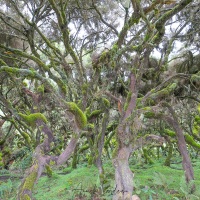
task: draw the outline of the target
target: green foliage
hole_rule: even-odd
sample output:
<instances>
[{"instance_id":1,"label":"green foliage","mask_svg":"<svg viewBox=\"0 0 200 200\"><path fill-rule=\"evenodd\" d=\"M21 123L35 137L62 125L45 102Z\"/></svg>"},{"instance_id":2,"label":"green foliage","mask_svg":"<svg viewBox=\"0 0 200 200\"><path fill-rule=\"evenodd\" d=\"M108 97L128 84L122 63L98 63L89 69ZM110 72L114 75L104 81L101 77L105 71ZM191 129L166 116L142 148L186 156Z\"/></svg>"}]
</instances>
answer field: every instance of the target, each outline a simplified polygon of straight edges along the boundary
<instances>
[{"instance_id":1,"label":"green foliage","mask_svg":"<svg viewBox=\"0 0 200 200\"><path fill-rule=\"evenodd\" d=\"M198 190L194 192L196 193L194 194L191 193L191 192L193 185L194 183L195 185L195 181L192 181L188 184L186 184L185 178L186 177L182 176L180 182L180 190L184 197L189 200L192 199L190 200L200 199L199 197L200 193L200 190L198 186L197 187L196 189ZM197 195L194 195L196 194L197 192Z\"/></svg>"},{"instance_id":2,"label":"green foliage","mask_svg":"<svg viewBox=\"0 0 200 200\"><path fill-rule=\"evenodd\" d=\"M105 162L104 167L105 175L104 190L104 194L100 196L100 181L97 167L84 167L79 165L77 169L71 169L71 167L66 168L53 173L51 177L43 176L39 179L38 183L35 187L35 191L33 195L35 199L40 200L48 199L49 200L57 200L57 199L61 200L74 199L79 197L85 200L86 199L91 200L94 196L100 199L106 199L111 200L114 188L114 169L110 160ZM192 200L197 198L188 193L189 189L185 182L184 178L184 174L183 170L176 170L162 165L163 161L157 161L150 165L149 164L143 165L139 164L137 160L134 162L132 161L136 157L131 157L131 169L134 173L134 192L143 200L149 199L162 200L166 199L167 200L177 199L182 200ZM200 188L198 187L200 184L200 179L199 175L200 171L200 163L197 159L194 164L195 179L195 183L197 186L197 191L192 195L199 197L200 195ZM7 198L1 198L4 199L15 200L15 194L17 189L16 185L19 185L20 179L12 179L12 191L7 193Z\"/></svg>"},{"instance_id":3,"label":"green foliage","mask_svg":"<svg viewBox=\"0 0 200 200\"><path fill-rule=\"evenodd\" d=\"M13 188L13 185L11 180L9 179L5 182L1 182L0 180L0 199L7 199L10 195Z\"/></svg>"}]
</instances>

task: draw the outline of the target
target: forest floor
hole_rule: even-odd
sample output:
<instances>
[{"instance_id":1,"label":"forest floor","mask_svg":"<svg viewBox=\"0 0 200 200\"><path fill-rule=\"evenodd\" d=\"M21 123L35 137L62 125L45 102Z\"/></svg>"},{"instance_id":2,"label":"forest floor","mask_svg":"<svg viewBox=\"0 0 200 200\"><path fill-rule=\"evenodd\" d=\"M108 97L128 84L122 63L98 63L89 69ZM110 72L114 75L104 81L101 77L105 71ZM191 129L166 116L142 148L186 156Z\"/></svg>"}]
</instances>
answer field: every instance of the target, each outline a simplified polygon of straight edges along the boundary
<instances>
[{"instance_id":1,"label":"forest floor","mask_svg":"<svg viewBox=\"0 0 200 200\"><path fill-rule=\"evenodd\" d=\"M71 167L62 167L54 169L52 177L47 177L45 173L43 175L35 186L33 195L35 200L107 200L111 200L112 198L114 187L114 169L110 160L104 163L105 176L106 178L103 186L104 192L102 195L100 191L100 184L97 167L89 166L85 163L77 166L77 169L71 169ZM185 183L184 174L181 164L181 158L172 161L171 167L163 166L164 160L158 160L153 163L155 164L145 164L132 159L130 162L131 169L134 174L134 194L136 194L143 200L191 200L200 199L200 159L192 161L194 169L196 189L195 194L190 194L189 190L190 184L188 187ZM25 172L23 170L19 171L13 170L12 171L0 170L0 200L16 200L17 189Z\"/></svg>"}]
</instances>

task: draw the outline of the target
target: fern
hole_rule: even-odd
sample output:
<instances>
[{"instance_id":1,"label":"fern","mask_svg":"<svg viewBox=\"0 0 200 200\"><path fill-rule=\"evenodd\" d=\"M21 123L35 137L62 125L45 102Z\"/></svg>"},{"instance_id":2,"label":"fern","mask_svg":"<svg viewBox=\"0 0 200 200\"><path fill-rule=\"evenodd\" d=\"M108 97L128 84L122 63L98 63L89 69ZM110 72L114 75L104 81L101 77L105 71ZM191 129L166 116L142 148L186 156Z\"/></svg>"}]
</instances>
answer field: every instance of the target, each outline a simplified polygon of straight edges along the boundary
<instances>
[{"instance_id":1,"label":"fern","mask_svg":"<svg viewBox=\"0 0 200 200\"><path fill-rule=\"evenodd\" d=\"M0 183L0 199L6 199L9 194L11 193L13 186L12 182L10 179L6 182Z\"/></svg>"}]
</instances>

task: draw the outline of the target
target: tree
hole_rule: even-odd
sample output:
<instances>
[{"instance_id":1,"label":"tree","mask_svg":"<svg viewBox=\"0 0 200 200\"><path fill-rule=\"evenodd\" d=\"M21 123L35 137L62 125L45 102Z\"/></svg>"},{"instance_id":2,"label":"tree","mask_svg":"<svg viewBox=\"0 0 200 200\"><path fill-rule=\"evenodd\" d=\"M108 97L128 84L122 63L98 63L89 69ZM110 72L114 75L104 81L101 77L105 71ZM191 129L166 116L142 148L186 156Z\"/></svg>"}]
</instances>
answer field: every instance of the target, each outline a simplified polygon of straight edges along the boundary
<instances>
[{"instance_id":1,"label":"tree","mask_svg":"<svg viewBox=\"0 0 200 200\"><path fill-rule=\"evenodd\" d=\"M198 99L197 86L199 82L199 66L194 70L187 70L182 73L176 73L176 69L170 69L169 63L172 58L171 54L175 48L175 41L180 38L186 38L185 30L198 16L196 10L191 22L185 16L185 11L199 4L193 0L172 1L111 1L107 0L99 1L56 1L52 0L34 1L23 0L25 1L9 0L2 2L3 8L0 14L2 27L0 32L6 37L10 37L15 41L19 40L28 46L14 46L10 43L3 43L3 36L0 44L1 56L0 64L1 86L0 100L2 107L2 118L12 124L25 142L29 141L29 148L34 148L33 164L21 185L19 191L18 199L31 198L34 184L40 176L46 165L47 169L53 163L59 165L66 162L75 149L77 143L80 137L80 146L88 142L94 159L92 162L96 164L98 168L103 181L104 174L101 159L102 150L106 140L114 135L106 135L108 127L108 122L118 121L115 135L116 139L116 146L112 156L115 169L115 190L113 199L131 199L133 188L133 175L129 167L128 161L132 152L137 146L139 140L149 140L146 136L138 138L139 132L142 128L142 116L156 118L157 110L163 110L164 101L170 103L170 98L183 90L182 84L191 84L193 93L190 97ZM188 57L181 64L185 63L189 66L195 66L190 62L194 51L188 48ZM155 50L160 51L160 56L155 58ZM47 155L52 151L55 155ZM61 146L56 145L62 140ZM117 108L117 113L113 114ZM69 143L67 139L71 138Z\"/></svg>"}]
</instances>

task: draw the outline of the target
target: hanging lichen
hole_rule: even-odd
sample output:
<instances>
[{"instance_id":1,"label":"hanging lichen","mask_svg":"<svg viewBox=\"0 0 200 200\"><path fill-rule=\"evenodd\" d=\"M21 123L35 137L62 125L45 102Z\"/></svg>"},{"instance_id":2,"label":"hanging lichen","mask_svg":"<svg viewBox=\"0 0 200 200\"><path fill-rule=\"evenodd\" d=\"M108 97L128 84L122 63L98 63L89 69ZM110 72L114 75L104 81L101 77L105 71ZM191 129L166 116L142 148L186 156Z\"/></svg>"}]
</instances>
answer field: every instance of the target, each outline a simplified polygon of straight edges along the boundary
<instances>
[{"instance_id":1,"label":"hanging lichen","mask_svg":"<svg viewBox=\"0 0 200 200\"><path fill-rule=\"evenodd\" d=\"M82 111L77 105L76 103L72 102L67 102L68 108L69 106L69 111L74 114L76 122L78 126L78 127L82 129L86 127L87 123L87 118L86 116Z\"/></svg>"}]
</instances>

